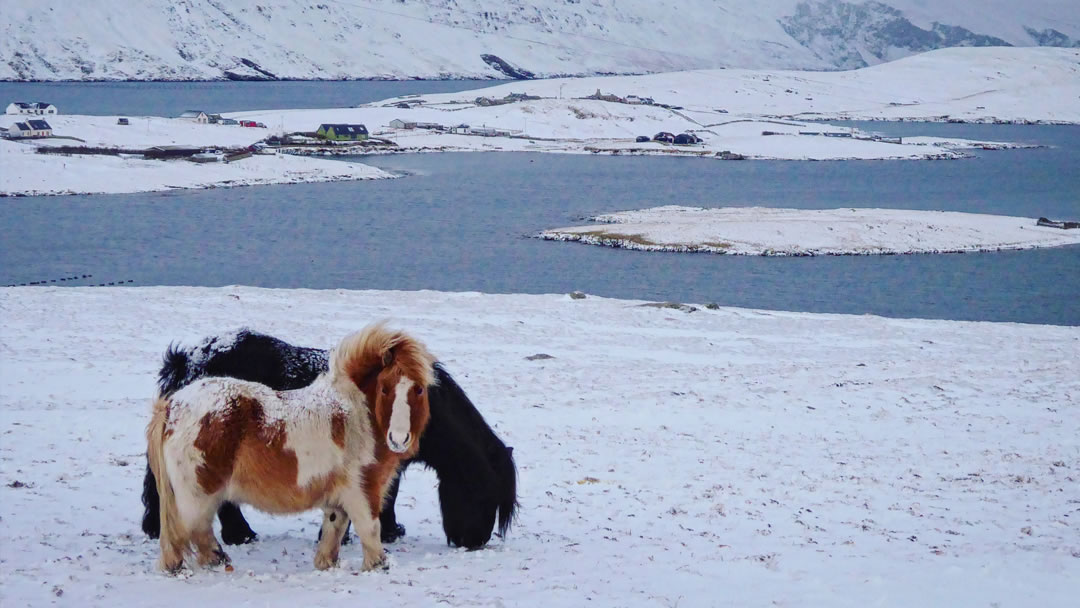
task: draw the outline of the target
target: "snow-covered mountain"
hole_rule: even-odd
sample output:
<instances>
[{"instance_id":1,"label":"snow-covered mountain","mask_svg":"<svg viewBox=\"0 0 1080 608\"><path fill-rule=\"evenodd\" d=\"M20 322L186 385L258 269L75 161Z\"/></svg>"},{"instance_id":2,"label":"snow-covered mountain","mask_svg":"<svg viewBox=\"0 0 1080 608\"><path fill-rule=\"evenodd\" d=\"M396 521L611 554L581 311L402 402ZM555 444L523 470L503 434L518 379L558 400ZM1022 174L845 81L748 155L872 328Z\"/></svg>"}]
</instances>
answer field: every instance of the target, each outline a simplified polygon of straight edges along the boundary
<instances>
[{"instance_id":1,"label":"snow-covered mountain","mask_svg":"<svg viewBox=\"0 0 1080 608\"><path fill-rule=\"evenodd\" d=\"M90 3L66 0L4 0L0 21L0 80L195 80L216 79L493 78L649 72L722 67L840 69L866 66L945 46L1016 45L1080 46L1080 7L1075 0L897 0L850 2L839 0L517 0L99 0Z\"/></svg>"}]
</instances>

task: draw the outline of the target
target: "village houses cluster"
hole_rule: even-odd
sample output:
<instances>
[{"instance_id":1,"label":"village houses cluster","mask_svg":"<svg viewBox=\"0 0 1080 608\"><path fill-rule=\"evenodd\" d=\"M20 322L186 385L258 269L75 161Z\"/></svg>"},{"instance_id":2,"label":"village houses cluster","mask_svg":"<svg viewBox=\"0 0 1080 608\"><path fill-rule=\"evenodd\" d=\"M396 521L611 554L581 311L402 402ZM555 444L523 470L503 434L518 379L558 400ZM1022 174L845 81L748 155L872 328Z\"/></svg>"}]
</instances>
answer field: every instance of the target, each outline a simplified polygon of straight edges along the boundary
<instances>
[{"instance_id":1,"label":"village houses cluster","mask_svg":"<svg viewBox=\"0 0 1080 608\"><path fill-rule=\"evenodd\" d=\"M7 138L39 138L52 136L52 128L44 118L30 118L14 123L11 127L5 130L0 130L0 135ZM6 109L6 115L22 115L30 117L40 117L59 114L56 106L47 102L11 102Z\"/></svg>"},{"instance_id":2,"label":"village houses cluster","mask_svg":"<svg viewBox=\"0 0 1080 608\"><path fill-rule=\"evenodd\" d=\"M7 129L0 129L0 136L16 139L53 137L53 130L44 117L58 114L57 106L46 102L12 102L7 106L6 114L27 116ZM323 123L313 132L288 136L271 136L264 141L271 146L289 143L309 145L317 140L343 143L368 141L370 134L365 124ZM522 132L486 126L472 126L463 123L449 126L436 123L395 118L389 122L388 127L397 130L420 130L486 137L509 137ZM186 110L176 119L193 123L258 128L266 128L265 124L251 120L230 118L200 110ZM672 106L656 103L652 98L633 95L621 96L603 93L599 90L583 98L635 105L654 105L667 108ZM652 136L638 136L637 142L654 142L679 145L690 145L700 143L700 138L690 133L677 134L662 132ZM478 97L473 102L480 107L531 101L541 98L523 93L511 93L501 98ZM392 105L406 109L422 104L422 100L399 100ZM131 124L129 118L119 117L116 124L123 126ZM221 156L221 151L205 150L215 157Z\"/></svg>"},{"instance_id":3,"label":"village houses cluster","mask_svg":"<svg viewBox=\"0 0 1080 608\"><path fill-rule=\"evenodd\" d=\"M236 126L249 127L266 128L265 124L259 122L247 120L238 120L224 117L220 114L213 114L198 110L187 110L178 117L179 119L200 124L216 124L228 126Z\"/></svg>"}]
</instances>

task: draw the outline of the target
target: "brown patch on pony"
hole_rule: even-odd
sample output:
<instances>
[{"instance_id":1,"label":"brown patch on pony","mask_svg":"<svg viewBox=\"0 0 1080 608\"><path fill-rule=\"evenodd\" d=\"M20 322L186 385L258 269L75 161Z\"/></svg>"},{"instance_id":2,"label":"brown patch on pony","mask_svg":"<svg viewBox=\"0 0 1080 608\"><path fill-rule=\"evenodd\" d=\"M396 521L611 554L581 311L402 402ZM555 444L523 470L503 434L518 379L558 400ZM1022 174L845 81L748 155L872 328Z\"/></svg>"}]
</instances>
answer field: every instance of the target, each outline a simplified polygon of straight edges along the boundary
<instances>
[{"instance_id":1,"label":"brown patch on pony","mask_svg":"<svg viewBox=\"0 0 1080 608\"><path fill-rule=\"evenodd\" d=\"M331 415L331 439L338 447L344 449L345 445L345 439L346 423L347 417L345 413L341 412L337 412Z\"/></svg>"},{"instance_id":2,"label":"brown patch on pony","mask_svg":"<svg viewBox=\"0 0 1080 608\"><path fill-rule=\"evenodd\" d=\"M396 475L400 461L386 446L381 443L376 447L376 463L363 467L363 489L371 510L373 517L378 520L390 481Z\"/></svg>"},{"instance_id":3,"label":"brown patch on pony","mask_svg":"<svg viewBox=\"0 0 1080 608\"><path fill-rule=\"evenodd\" d=\"M203 455L203 463L198 466L196 470L198 484L206 495L212 495L222 490L232 474L236 459L236 452L244 432L246 414L256 409L261 419L261 407L253 400L242 397L235 397L219 412L206 413L200 421L200 430L193 444Z\"/></svg>"},{"instance_id":4,"label":"brown patch on pony","mask_svg":"<svg viewBox=\"0 0 1080 608\"><path fill-rule=\"evenodd\" d=\"M203 453L203 462L196 471L199 486L208 494L214 494L222 490L229 480L244 500L265 511L273 513L293 513L314 507L329 493L345 482L345 475L339 471L314 479L304 487L298 487L298 461L294 451L285 447L288 438L283 420L267 424L262 405L258 400L244 396L236 396L219 412L208 414L200 421L200 431L193 445ZM344 443L345 419L341 417L340 445ZM334 437L339 432L334 426Z\"/></svg>"}]
</instances>

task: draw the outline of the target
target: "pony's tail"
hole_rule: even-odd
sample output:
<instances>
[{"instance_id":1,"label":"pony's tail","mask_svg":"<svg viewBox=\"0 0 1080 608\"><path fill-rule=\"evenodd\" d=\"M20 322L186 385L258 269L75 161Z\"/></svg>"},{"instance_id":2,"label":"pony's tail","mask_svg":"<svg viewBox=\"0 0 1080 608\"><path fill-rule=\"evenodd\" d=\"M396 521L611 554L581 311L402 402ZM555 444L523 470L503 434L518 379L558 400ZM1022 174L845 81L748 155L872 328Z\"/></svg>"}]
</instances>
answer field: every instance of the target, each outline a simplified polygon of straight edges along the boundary
<instances>
[{"instance_id":1,"label":"pony's tail","mask_svg":"<svg viewBox=\"0 0 1080 608\"><path fill-rule=\"evenodd\" d=\"M166 399L160 398L154 403L152 417L146 431L148 463L155 479L159 498L159 514L161 559L158 565L164 570L173 572L179 569L189 548L188 538L179 516L175 497L164 458L164 435L168 403Z\"/></svg>"},{"instance_id":2,"label":"pony's tail","mask_svg":"<svg viewBox=\"0 0 1080 608\"><path fill-rule=\"evenodd\" d=\"M190 359L188 351L174 344L170 344L163 358L163 363L158 375L159 395L168 396L182 388L187 378Z\"/></svg>"},{"instance_id":3,"label":"pony's tail","mask_svg":"<svg viewBox=\"0 0 1080 608\"><path fill-rule=\"evenodd\" d=\"M498 481L498 528L500 537L505 537L514 521L518 505L516 495L516 466L512 455L513 447L505 447L501 456L494 459L493 465Z\"/></svg>"}]
</instances>

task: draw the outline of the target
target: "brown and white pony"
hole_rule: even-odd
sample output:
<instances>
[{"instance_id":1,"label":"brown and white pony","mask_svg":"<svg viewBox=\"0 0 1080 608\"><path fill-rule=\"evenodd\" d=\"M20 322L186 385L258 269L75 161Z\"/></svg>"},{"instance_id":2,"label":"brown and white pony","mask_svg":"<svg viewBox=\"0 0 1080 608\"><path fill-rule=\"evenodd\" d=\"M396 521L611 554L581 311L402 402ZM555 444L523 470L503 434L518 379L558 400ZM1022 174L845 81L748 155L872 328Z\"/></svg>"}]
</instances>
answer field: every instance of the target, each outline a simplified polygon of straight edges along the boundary
<instances>
[{"instance_id":1,"label":"brown and white pony","mask_svg":"<svg viewBox=\"0 0 1080 608\"><path fill-rule=\"evenodd\" d=\"M422 344L403 332L387 330L381 322L346 337L330 354L329 369L306 388L277 392L264 385L225 377L203 378L156 402L147 432L149 462L160 494L161 569L176 573L194 544L199 565L218 565L230 561L212 532L213 517L223 502L246 503L268 513L285 514L320 508L324 510L323 532L314 561L316 569L326 569L337 564L341 539L351 518L363 546L363 571L385 565L378 520L384 496L401 462L415 455L430 412L426 387L434 383L433 358Z\"/></svg>"}]
</instances>

